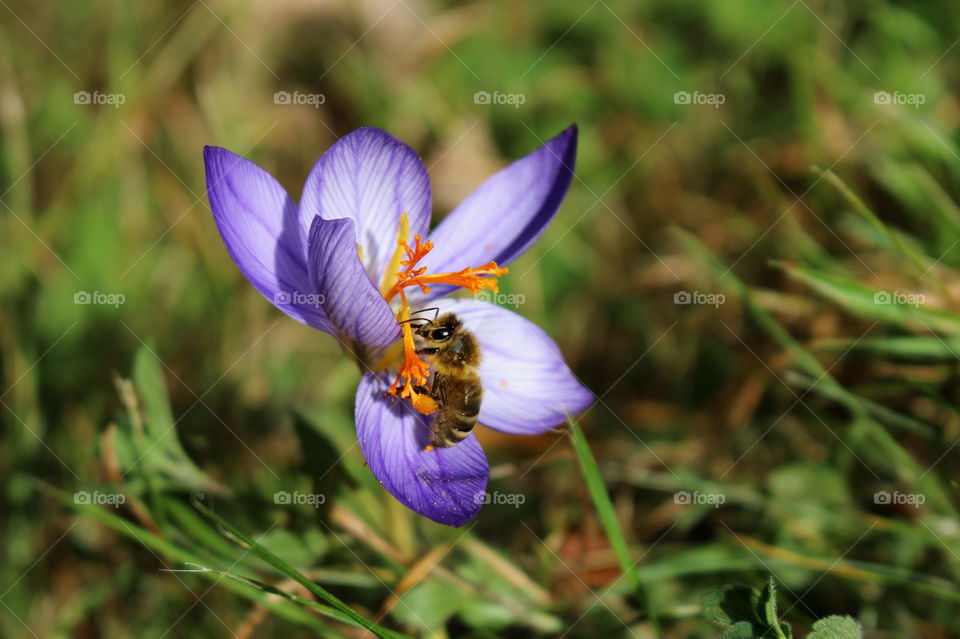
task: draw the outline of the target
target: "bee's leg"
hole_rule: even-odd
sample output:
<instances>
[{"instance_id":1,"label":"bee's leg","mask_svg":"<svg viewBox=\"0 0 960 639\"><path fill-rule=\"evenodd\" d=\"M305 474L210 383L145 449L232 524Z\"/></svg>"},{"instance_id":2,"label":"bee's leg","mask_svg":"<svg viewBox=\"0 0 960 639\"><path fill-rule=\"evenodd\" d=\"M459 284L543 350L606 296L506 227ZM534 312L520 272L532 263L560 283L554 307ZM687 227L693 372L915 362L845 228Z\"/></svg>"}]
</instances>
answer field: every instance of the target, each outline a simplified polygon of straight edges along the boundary
<instances>
[{"instance_id":1,"label":"bee's leg","mask_svg":"<svg viewBox=\"0 0 960 639\"><path fill-rule=\"evenodd\" d=\"M428 389L424 386L414 386L414 391L420 394L425 394L427 395L442 405L446 403L446 395L445 388L441 380L441 376L435 372L434 375L433 382L430 389Z\"/></svg>"},{"instance_id":2,"label":"bee's leg","mask_svg":"<svg viewBox=\"0 0 960 639\"><path fill-rule=\"evenodd\" d=\"M439 375L435 375L434 384L434 395L435 397L438 390L439 392L441 405L446 405L447 401L446 386L439 380Z\"/></svg>"}]
</instances>

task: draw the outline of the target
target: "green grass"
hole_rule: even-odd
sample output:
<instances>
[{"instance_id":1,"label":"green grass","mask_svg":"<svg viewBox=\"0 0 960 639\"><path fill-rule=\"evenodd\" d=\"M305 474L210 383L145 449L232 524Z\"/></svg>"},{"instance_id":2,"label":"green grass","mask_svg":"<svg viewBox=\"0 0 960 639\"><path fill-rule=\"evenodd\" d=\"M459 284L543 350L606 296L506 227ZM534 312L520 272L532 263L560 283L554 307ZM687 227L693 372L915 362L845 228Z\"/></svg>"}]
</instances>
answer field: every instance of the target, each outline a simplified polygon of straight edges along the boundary
<instances>
[{"instance_id":1,"label":"green grass","mask_svg":"<svg viewBox=\"0 0 960 639\"><path fill-rule=\"evenodd\" d=\"M778 617L800 638L832 614L856 618L868 638L954 637L960 632L960 485L960 147L957 135L957 9L952 3L623 2L329 4L99 1L56 5L18 2L0 6L0 386L3 560L0 564L0 635L7 637L371 636L452 637L718 637L729 630L701 611L701 596L736 584L759 591L774 577ZM361 125L381 126L413 145L431 169L437 221L495 169L533 149L573 121L581 128L577 176L554 224L501 282L501 292L523 295L519 312L546 329L600 402L559 432L532 438L480 433L492 464L491 492L524 496L523 503L491 504L461 530L435 525L397 505L372 477L355 444L352 403L359 373L334 340L282 316L244 280L224 250L205 200L202 145L222 145L263 165L296 197L315 159L338 137ZM277 91L324 95L321 106L274 104ZM524 95L521 106L474 104L477 91ZM274 503L279 491L324 495L319 505ZM677 92L724 95L721 105L675 103ZM123 96L123 105L75 103L80 92ZM877 104L876 92L923 97L923 104ZM709 296L717 304L676 304L681 291ZM114 304L75 304L80 292L99 293Z\"/></svg>"}]
</instances>

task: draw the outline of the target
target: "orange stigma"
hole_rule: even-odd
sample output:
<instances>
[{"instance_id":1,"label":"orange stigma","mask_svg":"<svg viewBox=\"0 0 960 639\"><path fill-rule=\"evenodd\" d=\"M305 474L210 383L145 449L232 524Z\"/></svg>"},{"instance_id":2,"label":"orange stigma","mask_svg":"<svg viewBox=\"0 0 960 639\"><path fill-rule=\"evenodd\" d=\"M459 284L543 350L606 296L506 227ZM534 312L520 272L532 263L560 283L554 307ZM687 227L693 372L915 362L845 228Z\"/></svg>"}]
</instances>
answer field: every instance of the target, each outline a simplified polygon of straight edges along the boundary
<instances>
[{"instance_id":1,"label":"orange stigma","mask_svg":"<svg viewBox=\"0 0 960 639\"><path fill-rule=\"evenodd\" d=\"M475 293L487 288L498 293L497 277L508 272L507 268L499 267L493 260L482 266L449 273L427 274L427 267L417 267L418 263L435 247L430 239L424 242L419 235L415 235L413 248L408 244L409 226L404 212L398 231L397 250L388 267L401 268L393 274L395 278L392 285L389 281L390 271L384 274L383 290L385 299L389 302L399 294L400 307L396 314L402 330L403 360L396 378L388 390L390 394L409 399L414 407L423 414L431 414L437 410L436 401L424 392L418 392L415 388L425 386L429 377L429 365L417 355L410 319L410 309L404 289L411 286L418 286L424 294L429 293L432 285L447 284L468 289Z\"/></svg>"}]
</instances>

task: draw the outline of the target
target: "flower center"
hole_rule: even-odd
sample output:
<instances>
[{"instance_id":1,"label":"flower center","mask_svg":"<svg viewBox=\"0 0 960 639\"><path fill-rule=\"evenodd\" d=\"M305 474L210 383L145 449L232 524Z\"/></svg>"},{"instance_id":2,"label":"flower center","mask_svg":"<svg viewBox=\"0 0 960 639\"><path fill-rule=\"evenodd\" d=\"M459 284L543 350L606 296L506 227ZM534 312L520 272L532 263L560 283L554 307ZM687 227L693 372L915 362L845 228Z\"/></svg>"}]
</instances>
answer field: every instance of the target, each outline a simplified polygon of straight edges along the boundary
<instances>
[{"instance_id":1,"label":"flower center","mask_svg":"<svg viewBox=\"0 0 960 639\"><path fill-rule=\"evenodd\" d=\"M499 267L494 260L480 267L468 267L456 272L428 274L425 266L417 267L418 263L435 247L430 239L424 242L419 235L415 235L412 249L409 243L410 228L407 213L403 212L398 230L397 248L385 271L380 289L388 303L399 295L400 305L396 315L402 330L403 360L397 376L387 393L403 398L408 398L416 409L425 415L437 411L436 401L427 394L415 389L426 385L429 375L429 365L417 354L410 319L410 308L404 288L417 285L424 294L430 293L432 285L447 284L467 289L475 293L487 288L498 293L497 277L508 272L507 268Z\"/></svg>"}]
</instances>

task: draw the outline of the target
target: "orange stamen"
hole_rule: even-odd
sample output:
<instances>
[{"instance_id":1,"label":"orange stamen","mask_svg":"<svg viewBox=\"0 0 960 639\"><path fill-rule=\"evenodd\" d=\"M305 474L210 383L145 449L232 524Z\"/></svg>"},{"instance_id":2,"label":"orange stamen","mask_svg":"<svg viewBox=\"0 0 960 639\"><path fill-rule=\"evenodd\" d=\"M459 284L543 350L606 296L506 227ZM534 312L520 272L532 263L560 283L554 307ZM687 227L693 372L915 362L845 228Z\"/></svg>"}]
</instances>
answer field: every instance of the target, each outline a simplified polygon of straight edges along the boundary
<instances>
[{"instance_id":1,"label":"orange stamen","mask_svg":"<svg viewBox=\"0 0 960 639\"><path fill-rule=\"evenodd\" d=\"M426 394L419 393L414 389L414 385L422 386L427 382L429 374L429 365L420 358L416 353L412 329L409 322L405 322L409 317L409 307L406 301L406 296L401 292L401 307L397 314L398 319L401 323L404 354L404 361L397 377L387 392L403 398L409 398L414 407L423 414L430 414L437 410L436 402ZM402 378L404 380L401 387L400 383Z\"/></svg>"},{"instance_id":2,"label":"orange stamen","mask_svg":"<svg viewBox=\"0 0 960 639\"><path fill-rule=\"evenodd\" d=\"M399 294L401 303L396 315L402 330L404 361L395 380L388 390L390 394L409 399L414 407L423 414L431 414L437 410L436 402L426 394L417 392L414 387L426 385L429 377L429 365L417 355L410 319L410 309L404 289L411 286L419 286L424 294L431 292L430 285L449 284L467 289L475 293L485 288L498 292L496 277L507 273L508 269L500 267L493 261L477 268L467 268L451 273L426 274L428 268L416 266L434 247L433 241L428 240L424 242L419 235L415 236L413 249L409 245L402 232L398 238L398 253L401 248L407 258L400 261L401 270L395 274L396 281L383 296L388 302Z\"/></svg>"},{"instance_id":3,"label":"orange stamen","mask_svg":"<svg viewBox=\"0 0 960 639\"><path fill-rule=\"evenodd\" d=\"M433 242L429 240L423 243L417 234L413 250L402 238L398 243L406 253L407 259L400 262L404 269L396 274L397 281L384 297L389 301L406 287L417 285L425 295L432 289L427 285L448 284L465 288L475 293L485 288L498 292L497 280L486 276L499 276L508 272L507 268L499 267L494 260L480 267L468 267L456 272L426 275L427 267L414 268L419 261L434 248Z\"/></svg>"}]
</instances>

